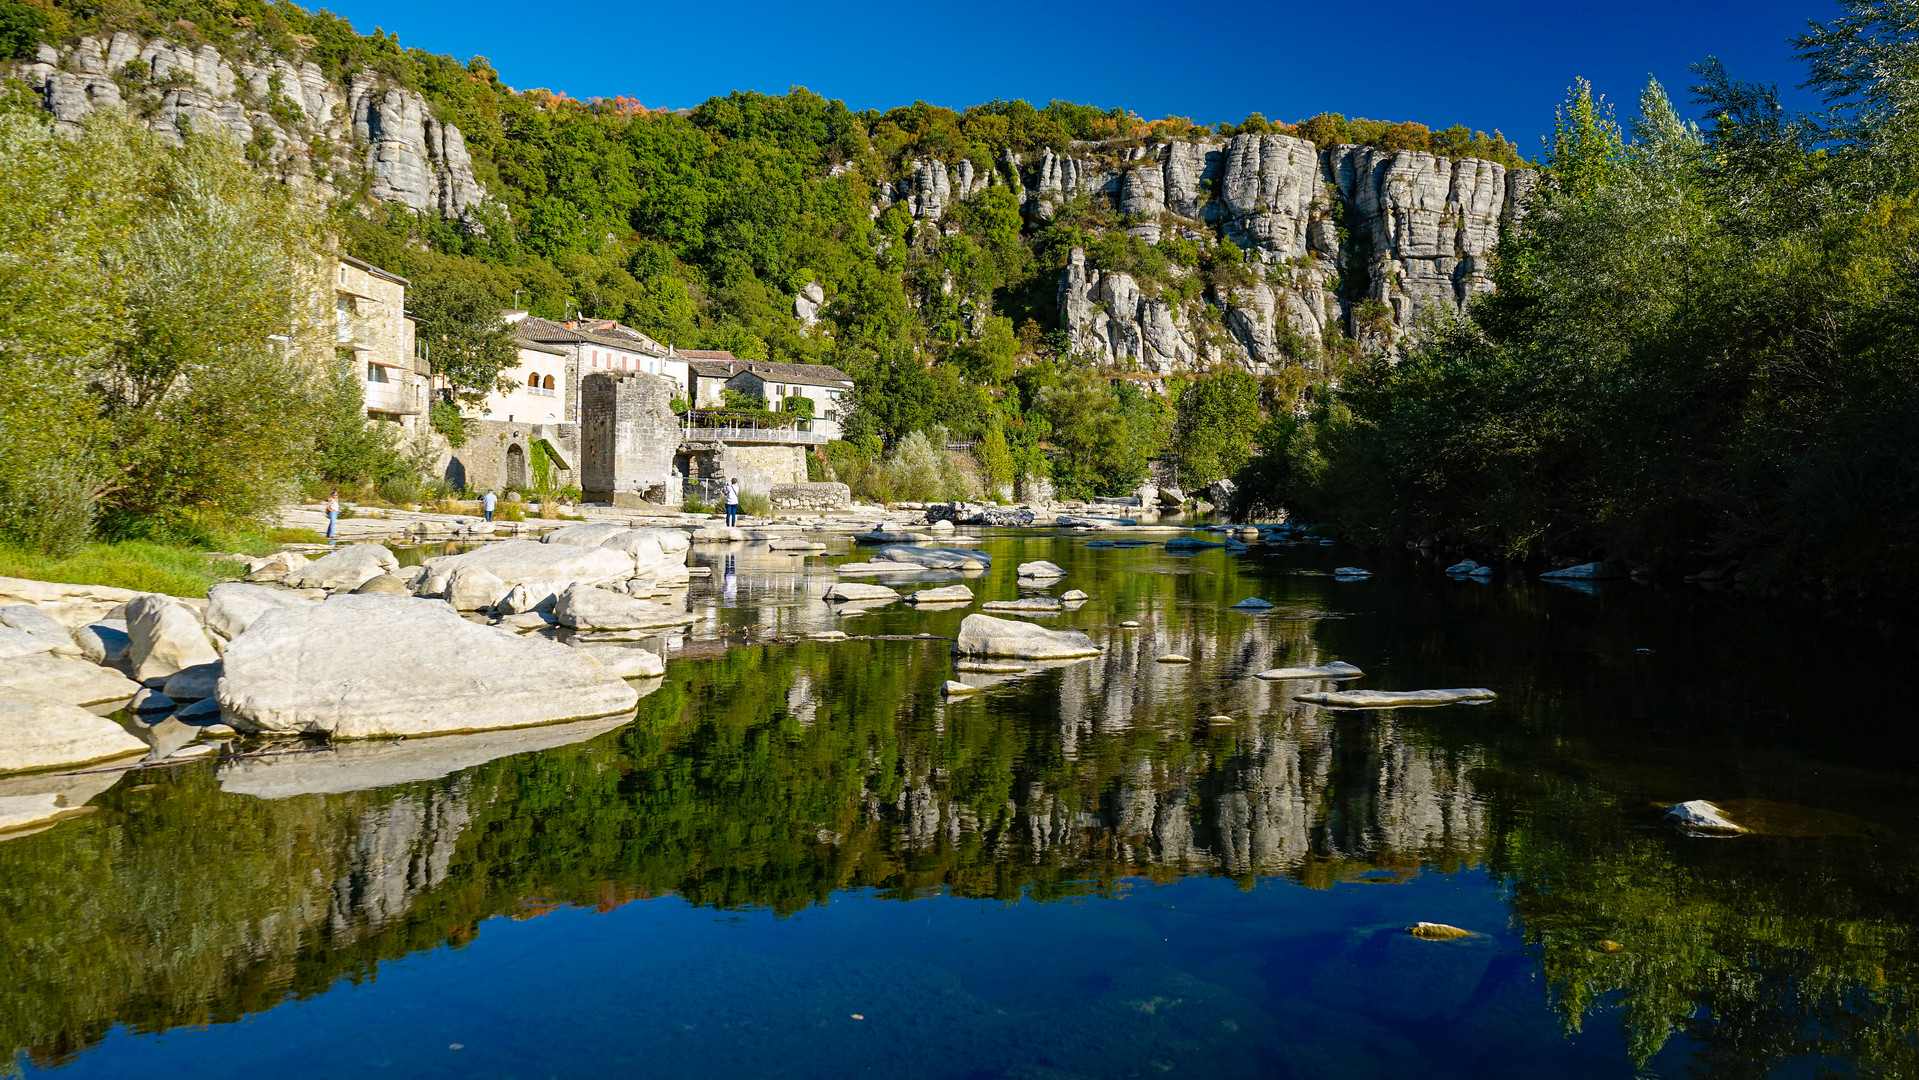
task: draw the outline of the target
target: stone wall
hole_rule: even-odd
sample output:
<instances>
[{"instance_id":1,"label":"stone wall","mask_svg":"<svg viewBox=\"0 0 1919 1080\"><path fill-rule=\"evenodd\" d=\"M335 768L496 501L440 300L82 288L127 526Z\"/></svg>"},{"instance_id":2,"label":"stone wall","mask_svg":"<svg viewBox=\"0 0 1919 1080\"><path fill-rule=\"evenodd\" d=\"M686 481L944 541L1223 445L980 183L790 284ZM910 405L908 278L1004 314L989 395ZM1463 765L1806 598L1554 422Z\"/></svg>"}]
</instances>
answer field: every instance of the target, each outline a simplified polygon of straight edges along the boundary
<instances>
[{"instance_id":1,"label":"stone wall","mask_svg":"<svg viewBox=\"0 0 1919 1080\"><path fill-rule=\"evenodd\" d=\"M769 494L776 485L807 485L806 447L794 444L704 443L689 447L684 460L687 477L717 480L736 477L745 493Z\"/></svg>"},{"instance_id":2,"label":"stone wall","mask_svg":"<svg viewBox=\"0 0 1919 1080\"><path fill-rule=\"evenodd\" d=\"M447 480L477 491L527 490L531 485L535 442L544 442L554 463L553 487L580 486L578 430L577 424L533 425L490 420L469 421L468 437L461 447L451 448L442 472Z\"/></svg>"},{"instance_id":3,"label":"stone wall","mask_svg":"<svg viewBox=\"0 0 1919 1080\"><path fill-rule=\"evenodd\" d=\"M615 493L637 494L649 502L678 506L684 489L673 465L682 434L670 404L676 388L671 380L643 373L628 373L593 373L584 377L581 394L580 453L580 485L588 499L608 502Z\"/></svg>"},{"instance_id":4,"label":"stone wall","mask_svg":"<svg viewBox=\"0 0 1919 1080\"><path fill-rule=\"evenodd\" d=\"M850 488L846 484L834 482L808 482L799 483L773 484L769 490L770 507L776 512L819 512L842 509L851 504Z\"/></svg>"}]
</instances>

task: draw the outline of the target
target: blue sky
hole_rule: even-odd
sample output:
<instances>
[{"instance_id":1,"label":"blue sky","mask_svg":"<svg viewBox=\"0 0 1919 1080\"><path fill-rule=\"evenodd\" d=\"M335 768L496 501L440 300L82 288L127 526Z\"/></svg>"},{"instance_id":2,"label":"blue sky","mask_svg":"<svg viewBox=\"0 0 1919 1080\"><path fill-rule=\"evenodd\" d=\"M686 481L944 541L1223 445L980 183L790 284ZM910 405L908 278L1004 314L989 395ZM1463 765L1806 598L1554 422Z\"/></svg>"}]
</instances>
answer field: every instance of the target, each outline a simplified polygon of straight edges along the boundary
<instances>
[{"instance_id":1,"label":"blue sky","mask_svg":"<svg viewBox=\"0 0 1919 1080\"><path fill-rule=\"evenodd\" d=\"M1571 4L1493 0L1472 4L1375 0L1366 4L1214 2L1209 4L1143 3L1133 0L1051 5L984 0L960 4L830 4L736 0L727 4L549 0L541 4L499 0L336 0L326 5L365 31L377 26L398 34L404 45L460 56L487 55L508 84L520 89L542 86L578 97L631 95L650 107L687 107L734 88L780 93L796 83L861 110L923 101L957 108L996 97L1069 100L1127 108L1149 118L1172 114L1212 123L1260 111L1273 120L1296 120L1318 112L1502 130L1530 156L1551 126L1553 108L1575 76L1589 77L1627 116L1647 73L1662 80L1685 111L1691 62L1716 54L1741 78L1778 83L1792 106L1816 105L1793 89L1803 76L1785 41L1811 18L1836 18L1833 0L1754 0L1700 3L1648 0Z\"/></svg>"}]
</instances>

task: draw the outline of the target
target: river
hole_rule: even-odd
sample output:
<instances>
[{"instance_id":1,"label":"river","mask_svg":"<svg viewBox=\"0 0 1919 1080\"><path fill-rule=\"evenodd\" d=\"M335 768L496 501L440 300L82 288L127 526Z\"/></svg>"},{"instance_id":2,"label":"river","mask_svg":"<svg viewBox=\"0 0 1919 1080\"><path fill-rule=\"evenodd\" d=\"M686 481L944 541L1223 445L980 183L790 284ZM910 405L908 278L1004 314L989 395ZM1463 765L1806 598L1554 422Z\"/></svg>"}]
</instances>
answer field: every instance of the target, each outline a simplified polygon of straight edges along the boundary
<instances>
[{"instance_id":1,"label":"river","mask_svg":"<svg viewBox=\"0 0 1919 1080\"><path fill-rule=\"evenodd\" d=\"M1908 644L1872 630L1685 586L1452 581L1428 562L1381 562L1367 581L1334 580L1330 568L1367 556L1315 545L1239 554L1088 545L1089 535L989 534L993 569L967 583L984 599L1016 597L1015 563L1048 558L1093 599L1046 623L1086 630L1104 650L1096 659L995 681L974 697L942 698L962 609L926 613L898 604L847 619L819 600L846 548L808 559L752 545L697 546L692 626L635 717L544 735L546 750L448 739L135 772L93 800L96 812L0 844L0 1038L21 1074L72 1077L919 1077L1532 1076L1919 1076L1919 802ZM1489 704L1355 713L1314 709L1255 671L1339 659L1364 668L1363 689L1487 686L1500 696ZM1687 838L1662 821L1661 807L1697 797L1738 808L1762 833L1728 839ZM1456 941L1420 941L1405 930L1423 920L1471 931ZM1229 606L1252 595L1276 605L1253 615ZM849 641L795 640L837 628Z\"/></svg>"}]
</instances>

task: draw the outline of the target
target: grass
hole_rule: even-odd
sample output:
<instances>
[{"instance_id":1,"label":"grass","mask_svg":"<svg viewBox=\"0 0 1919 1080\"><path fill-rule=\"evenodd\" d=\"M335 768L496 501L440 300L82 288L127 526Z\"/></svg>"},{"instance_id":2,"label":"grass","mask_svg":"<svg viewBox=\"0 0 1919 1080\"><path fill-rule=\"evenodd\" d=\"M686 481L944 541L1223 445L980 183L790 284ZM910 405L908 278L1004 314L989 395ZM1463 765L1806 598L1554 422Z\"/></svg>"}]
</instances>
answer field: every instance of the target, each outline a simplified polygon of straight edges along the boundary
<instances>
[{"instance_id":1,"label":"grass","mask_svg":"<svg viewBox=\"0 0 1919 1080\"><path fill-rule=\"evenodd\" d=\"M204 597L210 585L239 576L239 566L210 558L199 547L183 547L142 540L92 543L70 556L54 557L40 554L7 544L0 544L0 575L56 582L97 585L191 597Z\"/></svg>"}]
</instances>

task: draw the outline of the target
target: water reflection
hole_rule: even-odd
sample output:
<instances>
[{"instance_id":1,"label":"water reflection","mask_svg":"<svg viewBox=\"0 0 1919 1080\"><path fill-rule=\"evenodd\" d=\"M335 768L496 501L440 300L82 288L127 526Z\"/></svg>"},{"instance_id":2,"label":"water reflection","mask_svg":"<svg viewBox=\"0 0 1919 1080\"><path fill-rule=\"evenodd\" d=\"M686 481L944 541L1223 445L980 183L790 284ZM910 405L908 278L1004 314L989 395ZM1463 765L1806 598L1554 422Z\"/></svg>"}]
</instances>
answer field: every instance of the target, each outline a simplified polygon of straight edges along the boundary
<instances>
[{"instance_id":1,"label":"water reflection","mask_svg":"<svg viewBox=\"0 0 1919 1080\"><path fill-rule=\"evenodd\" d=\"M744 546L696 553L719 571L690 592L696 623L635 720L204 765L130 778L96 799L97 813L0 846L0 1039L42 1066L70 1060L119 1025L144 1032L236 1018L376 975L382 961L473 939L488 917L528 918L567 904L609 912L636 898L670 895L713 908L804 912L839 897L1045 900L1118 896L1130 878L1284 879L1331 893L1342 936L1261 943L1237 971L1248 1039L1317 1024L1348 1033L1448 1017L1461 1051L1536 1036L1508 999L1518 988L1558 1010L1557 1032L1615 1014L1627 1040L1614 1065L1755 1075L1782 1063L1899 1076L1915 1069L1913 788L1905 773L1876 768L1859 741L1903 745L1871 727L1810 744L1790 721L1830 694L1839 652L1876 662L1867 646L1657 597L1595 597L1414 578L1347 584L1319 575L1319 551L1262 558L1084 547L1078 540L988 539L996 566L970 584L982 600L1018 596L1012 565L1047 557L1093 598L1056 622L1088 630L1104 648L1097 658L1002 679L976 697L946 703L937 688L953 669L947 637L967 611L917 612L898 604L849 618L823 601L832 562ZM1402 990L1435 954L1406 948L1352 884L1418 883L1437 873L1488 895L1529 950L1513 969L1490 936L1445 1008L1411 1008ZM1744 795L1845 810L1871 826L1861 835L1690 842L1663 829L1652 808L1681 797ZM1254 671L1340 659L1360 664L1377 689L1487 683L1503 696L1486 708L1336 715L1299 704ZM1297 902L1270 879L1247 896L1276 927L1298 912ZM1047 964L1123 974L1061 944ZM794 643L791 635L835 627L870 639ZM1229 609L1250 594L1277 605L1261 615Z\"/></svg>"}]
</instances>

